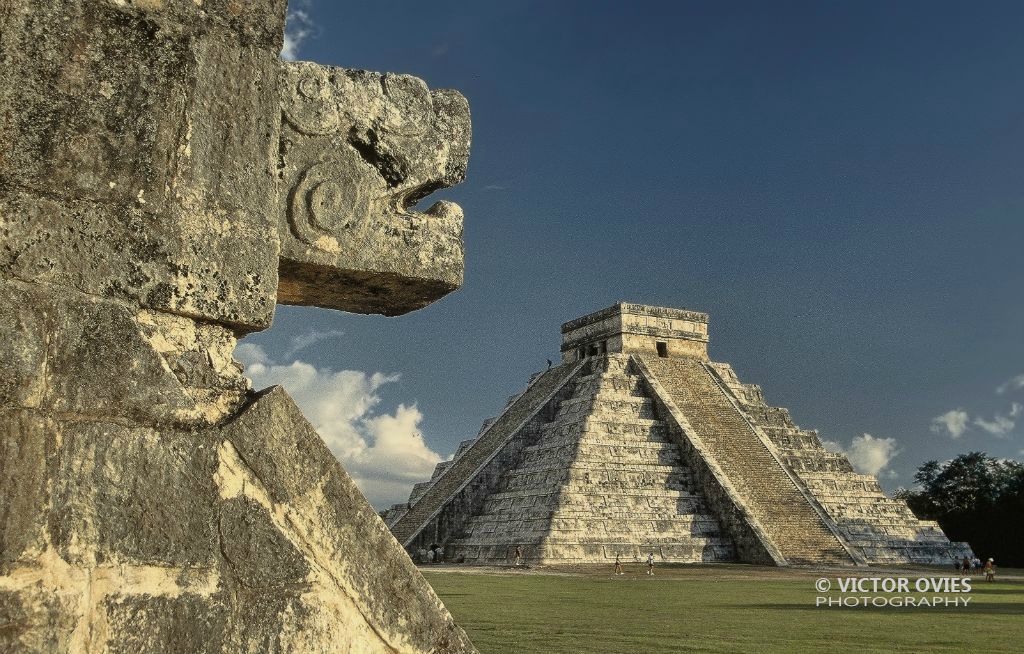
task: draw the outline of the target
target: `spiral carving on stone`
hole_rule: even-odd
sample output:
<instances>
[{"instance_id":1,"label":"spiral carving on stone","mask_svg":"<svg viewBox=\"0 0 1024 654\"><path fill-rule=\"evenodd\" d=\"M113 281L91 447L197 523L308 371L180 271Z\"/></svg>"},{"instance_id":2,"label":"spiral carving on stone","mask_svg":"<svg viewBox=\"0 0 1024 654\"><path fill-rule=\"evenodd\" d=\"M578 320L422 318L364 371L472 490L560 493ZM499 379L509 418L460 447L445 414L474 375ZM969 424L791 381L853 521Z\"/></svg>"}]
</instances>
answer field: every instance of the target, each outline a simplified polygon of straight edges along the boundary
<instances>
[{"instance_id":1,"label":"spiral carving on stone","mask_svg":"<svg viewBox=\"0 0 1024 654\"><path fill-rule=\"evenodd\" d=\"M349 240L367 231L373 207L373 199L368 192L365 176L349 162L332 160L314 164L301 175L291 194L289 205L289 220L293 233L301 240L310 245L320 245L324 237Z\"/></svg>"},{"instance_id":2,"label":"spiral carving on stone","mask_svg":"<svg viewBox=\"0 0 1024 654\"><path fill-rule=\"evenodd\" d=\"M341 117L338 110L338 105L328 70L317 66L302 66L285 68L289 77L288 84L290 92L284 94L283 111L286 118L297 130L308 135L324 135L338 132L341 126Z\"/></svg>"}]
</instances>

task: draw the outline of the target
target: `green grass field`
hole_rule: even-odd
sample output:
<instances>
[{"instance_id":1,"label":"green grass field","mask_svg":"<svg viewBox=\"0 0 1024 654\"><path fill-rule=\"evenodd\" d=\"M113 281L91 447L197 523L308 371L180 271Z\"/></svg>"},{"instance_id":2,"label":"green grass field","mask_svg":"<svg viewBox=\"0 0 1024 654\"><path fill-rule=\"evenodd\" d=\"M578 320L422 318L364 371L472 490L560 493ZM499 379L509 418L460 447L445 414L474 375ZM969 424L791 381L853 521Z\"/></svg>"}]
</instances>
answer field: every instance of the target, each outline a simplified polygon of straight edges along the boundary
<instances>
[{"instance_id":1,"label":"green grass field","mask_svg":"<svg viewBox=\"0 0 1024 654\"><path fill-rule=\"evenodd\" d=\"M1024 578L1019 571L1000 571L1000 580L988 585L976 574L967 608L816 608L814 582L819 577L847 576L851 572L766 569L739 565L660 567L652 579L637 565L627 567L627 576L615 578L605 569L503 571L467 568L429 569L423 572L458 622L484 654L512 652L593 653L730 652L1024 652ZM862 576L951 576L951 569L923 572L857 572Z\"/></svg>"}]
</instances>

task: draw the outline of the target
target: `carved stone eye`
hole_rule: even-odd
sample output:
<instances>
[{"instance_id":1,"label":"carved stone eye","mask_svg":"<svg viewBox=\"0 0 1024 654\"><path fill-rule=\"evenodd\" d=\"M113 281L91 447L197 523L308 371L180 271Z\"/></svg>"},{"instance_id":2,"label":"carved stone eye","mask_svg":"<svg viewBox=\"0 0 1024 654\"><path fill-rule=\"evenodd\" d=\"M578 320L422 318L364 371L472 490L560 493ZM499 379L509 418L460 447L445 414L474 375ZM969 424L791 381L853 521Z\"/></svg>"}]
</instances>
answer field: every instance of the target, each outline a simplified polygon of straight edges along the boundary
<instances>
[{"instance_id":1,"label":"carved stone eye","mask_svg":"<svg viewBox=\"0 0 1024 654\"><path fill-rule=\"evenodd\" d=\"M285 118L299 132L309 135L322 135L339 132L341 124L338 108L338 102L327 74L320 66L298 64L285 67L285 78L282 83L285 91L282 95L282 107Z\"/></svg>"},{"instance_id":2,"label":"carved stone eye","mask_svg":"<svg viewBox=\"0 0 1024 654\"><path fill-rule=\"evenodd\" d=\"M362 161L354 150L343 146L336 151L331 159L313 164L303 172L290 193L288 217L292 232L308 245L323 249L325 243L344 241L351 244L358 243L369 228L377 200L386 194L386 184L371 166Z\"/></svg>"},{"instance_id":3,"label":"carved stone eye","mask_svg":"<svg viewBox=\"0 0 1024 654\"><path fill-rule=\"evenodd\" d=\"M322 86L320 81L317 77L308 75L301 78L298 84L298 91L305 99L319 99L322 90Z\"/></svg>"},{"instance_id":4,"label":"carved stone eye","mask_svg":"<svg viewBox=\"0 0 1024 654\"><path fill-rule=\"evenodd\" d=\"M365 203L361 202L358 180L353 180L349 174L343 177L324 181L319 183L308 192L307 203L313 222L329 233L334 231L351 229L357 217L352 210Z\"/></svg>"}]
</instances>

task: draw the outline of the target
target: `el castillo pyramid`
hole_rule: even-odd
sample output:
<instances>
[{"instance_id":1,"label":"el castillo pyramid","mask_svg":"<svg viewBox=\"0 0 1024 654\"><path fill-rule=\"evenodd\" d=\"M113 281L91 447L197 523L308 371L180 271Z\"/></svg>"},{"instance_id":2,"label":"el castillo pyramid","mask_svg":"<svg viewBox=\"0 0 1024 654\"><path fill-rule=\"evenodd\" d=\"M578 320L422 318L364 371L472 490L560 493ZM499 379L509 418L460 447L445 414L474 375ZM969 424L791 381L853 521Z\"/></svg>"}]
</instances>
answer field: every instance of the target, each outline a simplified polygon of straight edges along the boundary
<instances>
[{"instance_id":1,"label":"el castillo pyramid","mask_svg":"<svg viewBox=\"0 0 1024 654\"><path fill-rule=\"evenodd\" d=\"M745 562L773 565L852 565L902 563L944 564L970 554L967 544L950 542L935 522L917 520L904 501L887 497L874 477L855 472L845 455L825 450L816 432L798 428L785 409L768 406L758 386L740 382L730 365L708 359L708 314L693 311L632 304L617 304L562 325L562 364L535 375L522 393L511 398L499 416L485 422L476 439L463 442L452 460L439 464L430 481L416 485L407 504L395 505L384 518L399 542L411 552L437 544L444 547L446 559L474 563L507 563L518 546L527 561L546 564L587 563L644 559L650 553L663 562Z\"/></svg>"}]
</instances>

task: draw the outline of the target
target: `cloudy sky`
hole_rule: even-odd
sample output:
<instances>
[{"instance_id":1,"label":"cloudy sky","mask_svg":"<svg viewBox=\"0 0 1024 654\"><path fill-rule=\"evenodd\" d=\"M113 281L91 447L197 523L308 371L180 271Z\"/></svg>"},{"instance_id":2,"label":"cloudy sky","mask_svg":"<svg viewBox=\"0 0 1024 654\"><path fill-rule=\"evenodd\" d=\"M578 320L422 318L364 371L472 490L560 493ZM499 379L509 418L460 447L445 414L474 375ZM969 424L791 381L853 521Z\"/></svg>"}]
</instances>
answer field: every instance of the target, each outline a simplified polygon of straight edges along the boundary
<instances>
[{"instance_id":1,"label":"cloudy sky","mask_svg":"<svg viewBox=\"0 0 1024 654\"><path fill-rule=\"evenodd\" d=\"M887 489L909 484L919 463L977 449L1002 457L1024 456L1024 85L1020 84L1024 3L643 2L347 3L293 1L285 56L356 68L416 74L433 87L454 87L468 96L473 112L474 138L467 183L427 199L451 198L466 209L467 274L464 289L421 311L396 319L279 306L273 329L246 338L237 354L258 386L284 382L376 506L403 500L411 483L430 471L557 353L559 323L622 300L709 311L713 359L731 362L744 381L761 383L771 404L789 407L796 421L848 453L860 469L880 475Z\"/></svg>"}]
</instances>

